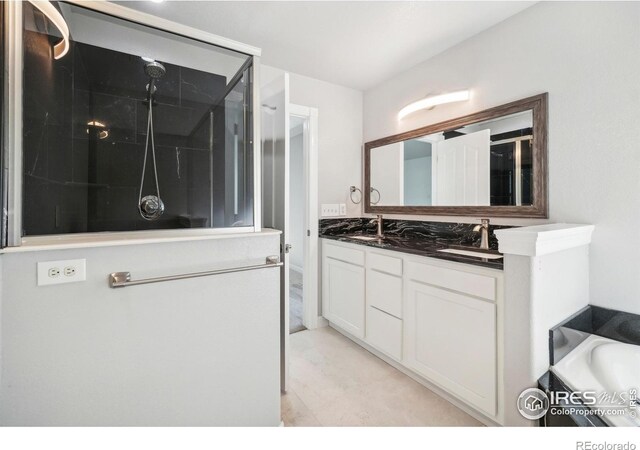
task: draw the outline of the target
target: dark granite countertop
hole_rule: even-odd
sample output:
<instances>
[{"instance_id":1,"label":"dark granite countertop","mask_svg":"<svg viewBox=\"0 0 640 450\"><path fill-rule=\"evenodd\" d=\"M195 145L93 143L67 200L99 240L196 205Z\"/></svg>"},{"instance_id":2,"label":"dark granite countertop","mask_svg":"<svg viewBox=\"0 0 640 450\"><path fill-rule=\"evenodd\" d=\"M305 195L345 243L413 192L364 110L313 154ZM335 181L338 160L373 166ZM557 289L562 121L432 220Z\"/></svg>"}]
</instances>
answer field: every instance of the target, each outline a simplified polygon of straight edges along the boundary
<instances>
[{"instance_id":1,"label":"dark granite countertop","mask_svg":"<svg viewBox=\"0 0 640 450\"><path fill-rule=\"evenodd\" d=\"M320 234L321 238L334 240L378 248L445 260L450 261L475 265L499 270L503 270L503 259L485 259L449 253L438 252L439 249L449 248L450 246L436 241L417 237L392 236L387 235L384 240L379 240L365 241L349 237L354 235L371 236L375 236L375 234L365 233L352 233L348 234ZM474 247L469 246L469 251L475 251Z\"/></svg>"}]
</instances>

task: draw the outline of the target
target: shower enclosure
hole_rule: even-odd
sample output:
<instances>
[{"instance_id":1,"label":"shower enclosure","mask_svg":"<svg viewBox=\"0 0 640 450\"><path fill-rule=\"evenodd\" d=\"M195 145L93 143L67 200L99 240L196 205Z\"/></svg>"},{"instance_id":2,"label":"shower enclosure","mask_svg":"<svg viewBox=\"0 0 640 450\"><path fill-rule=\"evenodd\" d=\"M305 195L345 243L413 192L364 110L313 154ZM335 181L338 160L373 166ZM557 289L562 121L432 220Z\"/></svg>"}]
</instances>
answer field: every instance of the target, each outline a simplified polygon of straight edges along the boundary
<instances>
[{"instance_id":1,"label":"shower enclosure","mask_svg":"<svg viewBox=\"0 0 640 450\"><path fill-rule=\"evenodd\" d=\"M17 6L12 4L13 34L18 23L22 52L18 59L22 69L10 68L13 73L20 73L22 85L18 120L22 120L22 133L15 139L21 152L15 156L7 189L16 191L7 196L9 207L9 245L19 245L21 237L71 233L188 228L238 228L254 230L260 227L254 205L256 155L254 113L256 62L259 51L238 51L216 45L205 38L194 39L177 30L173 33L144 25L120 14L118 5L89 6L104 12L88 8L77 2L49 2L64 20L69 31L68 51L59 58L60 44L65 37L56 21L29 1Z\"/></svg>"}]
</instances>

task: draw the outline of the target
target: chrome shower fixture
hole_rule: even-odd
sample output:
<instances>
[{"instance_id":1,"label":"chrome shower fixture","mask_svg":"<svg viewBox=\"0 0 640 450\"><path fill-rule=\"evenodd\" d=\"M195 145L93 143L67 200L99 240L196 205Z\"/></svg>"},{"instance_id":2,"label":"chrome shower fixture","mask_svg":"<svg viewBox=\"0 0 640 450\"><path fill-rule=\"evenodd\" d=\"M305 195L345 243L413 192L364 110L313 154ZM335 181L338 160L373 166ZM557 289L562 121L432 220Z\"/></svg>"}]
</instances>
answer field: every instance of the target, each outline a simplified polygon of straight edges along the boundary
<instances>
[{"instance_id":1,"label":"chrome shower fixture","mask_svg":"<svg viewBox=\"0 0 640 450\"><path fill-rule=\"evenodd\" d=\"M158 79L166 74L166 68L160 63L156 61L152 61L145 64L144 69L145 73L152 79Z\"/></svg>"},{"instance_id":2,"label":"chrome shower fixture","mask_svg":"<svg viewBox=\"0 0 640 450\"><path fill-rule=\"evenodd\" d=\"M166 69L163 64L156 61L150 61L144 65L144 70L145 74L150 78L149 82L146 87L148 92L148 99L151 103L152 97L155 93L157 89L155 85L156 80L162 77L166 74Z\"/></svg>"},{"instance_id":3,"label":"chrome shower fixture","mask_svg":"<svg viewBox=\"0 0 640 450\"><path fill-rule=\"evenodd\" d=\"M152 96L156 92L155 81L166 74L166 69L162 64L156 61L152 61L145 64L144 69L146 75L151 78L147 86L148 94L148 116L147 131L144 156L139 195L138 209L142 218L149 221L156 220L164 213L164 204L160 197L154 139L153 118L153 101ZM151 143L151 149L156 189L156 195L150 195L142 196L143 187L148 155L149 143Z\"/></svg>"}]
</instances>

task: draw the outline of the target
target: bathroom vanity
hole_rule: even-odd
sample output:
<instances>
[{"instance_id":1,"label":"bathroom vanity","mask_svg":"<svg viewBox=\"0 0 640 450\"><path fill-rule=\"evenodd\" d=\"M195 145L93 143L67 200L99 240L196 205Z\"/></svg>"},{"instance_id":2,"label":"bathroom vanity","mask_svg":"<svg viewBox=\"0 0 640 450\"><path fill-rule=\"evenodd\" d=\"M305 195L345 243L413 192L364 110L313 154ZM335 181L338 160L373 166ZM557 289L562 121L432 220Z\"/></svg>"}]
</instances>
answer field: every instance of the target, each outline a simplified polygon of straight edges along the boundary
<instances>
[{"instance_id":1,"label":"bathroom vanity","mask_svg":"<svg viewBox=\"0 0 640 450\"><path fill-rule=\"evenodd\" d=\"M374 220L363 218L321 221L322 253L322 311L331 326L387 362L458 406L487 425L535 426L537 422L523 417L516 407L518 398L525 389L535 386L549 367L549 346L546 338L550 329L573 312L588 305L589 246L593 225L551 224L523 227L492 229L488 245L503 254L503 259L490 259L447 253L440 250L453 246L465 246L474 252L478 237L470 224L386 220L385 239L379 241L371 231Z\"/></svg>"},{"instance_id":2,"label":"bathroom vanity","mask_svg":"<svg viewBox=\"0 0 640 450\"><path fill-rule=\"evenodd\" d=\"M424 239L409 239L390 236L382 241L375 239L362 239L372 235L324 235L322 241L322 300L323 314L333 327L430 388L436 388L462 407L467 406L480 413L487 423L501 423L501 398L503 355L502 351L503 289L502 258L484 259L439 252L444 244Z\"/></svg>"}]
</instances>

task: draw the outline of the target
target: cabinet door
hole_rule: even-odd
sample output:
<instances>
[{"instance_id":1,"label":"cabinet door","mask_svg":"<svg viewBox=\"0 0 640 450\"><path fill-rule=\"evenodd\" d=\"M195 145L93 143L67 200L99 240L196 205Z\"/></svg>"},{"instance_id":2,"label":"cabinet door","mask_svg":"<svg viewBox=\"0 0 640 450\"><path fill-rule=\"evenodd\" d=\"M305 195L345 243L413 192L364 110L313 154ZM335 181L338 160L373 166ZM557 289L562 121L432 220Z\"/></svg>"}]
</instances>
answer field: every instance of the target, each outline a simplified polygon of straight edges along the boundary
<instances>
[{"instance_id":1,"label":"cabinet door","mask_svg":"<svg viewBox=\"0 0 640 450\"><path fill-rule=\"evenodd\" d=\"M470 404L491 415L496 415L497 368L496 341L496 315L495 304L464 295L437 288L413 281L407 282L406 310L404 316L407 364L414 370Z\"/></svg>"},{"instance_id":2,"label":"cabinet door","mask_svg":"<svg viewBox=\"0 0 640 450\"><path fill-rule=\"evenodd\" d=\"M323 314L325 318L358 338L364 338L365 296L365 268L340 261L326 256L323 260L323 268L322 272L323 288L322 292L323 300Z\"/></svg>"},{"instance_id":3,"label":"cabinet door","mask_svg":"<svg viewBox=\"0 0 640 450\"><path fill-rule=\"evenodd\" d=\"M380 310L373 306L368 306L366 316L366 342L396 360L402 361L402 320L399 319Z\"/></svg>"},{"instance_id":4,"label":"cabinet door","mask_svg":"<svg viewBox=\"0 0 640 450\"><path fill-rule=\"evenodd\" d=\"M398 318L402 319L402 278L376 271L368 268L366 279L366 292L367 304Z\"/></svg>"}]
</instances>

